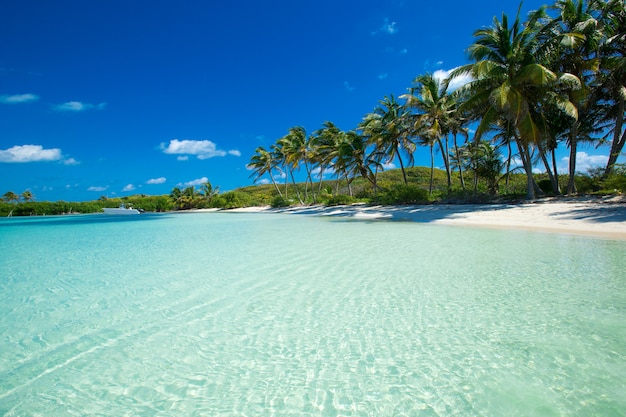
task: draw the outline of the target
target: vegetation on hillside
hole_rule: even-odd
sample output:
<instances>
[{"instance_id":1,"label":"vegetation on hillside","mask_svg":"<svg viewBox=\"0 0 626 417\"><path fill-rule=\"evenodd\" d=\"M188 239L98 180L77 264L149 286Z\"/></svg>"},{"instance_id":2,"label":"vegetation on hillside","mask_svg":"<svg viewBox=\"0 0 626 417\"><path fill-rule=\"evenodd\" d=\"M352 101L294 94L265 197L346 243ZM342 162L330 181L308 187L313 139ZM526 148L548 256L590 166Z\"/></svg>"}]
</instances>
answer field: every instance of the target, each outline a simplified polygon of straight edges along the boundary
<instances>
[{"instance_id":1,"label":"vegetation on hillside","mask_svg":"<svg viewBox=\"0 0 626 417\"><path fill-rule=\"evenodd\" d=\"M376 187L363 177L356 177L349 182L344 179L323 181L315 185L315 191L311 193L310 184L306 183L259 184L222 193L208 182L199 189L189 188L182 190L174 188L170 194L155 196L139 195L117 198L102 197L97 200L86 202L45 202L34 201L35 197L30 192L28 201L12 192L5 193L0 204L0 217L13 216L101 213L103 207L117 207L121 204L151 212L159 212L207 208L228 209L253 206L284 207L301 203L296 195L304 196L308 186L307 198L302 200L302 204L313 204L336 205L358 203L393 205L443 203L485 203L507 201L520 201L524 197L526 182L524 174L512 172L506 182L504 173L497 175L496 182L500 185L498 195L492 192L494 178L480 174L470 167L464 173L464 180L457 174L452 174L452 180L449 187L446 171L427 167L407 167L404 171L397 169L382 172L377 175ZM602 168L574 178L577 186L581 193L597 195L615 194L626 192L626 166L617 164L614 173L604 179ZM538 184L546 195L554 195L549 178L546 174L535 175ZM568 184L567 176L560 176L561 186ZM479 171L486 168L477 165L475 169ZM461 184L465 181L465 189Z\"/></svg>"},{"instance_id":2,"label":"vegetation on hillside","mask_svg":"<svg viewBox=\"0 0 626 417\"><path fill-rule=\"evenodd\" d=\"M33 194L28 190L19 195L11 191L4 194L0 215L53 214L73 212L95 212L122 202L147 211L181 210L206 207L231 208L255 205L342 204L358 201L385 204L484 201L496 199L533 199L537 196L584 193L624 192L626 188L625 168L616 162L626 143L626 6L623 0L557 0L551 5L531 12L524 22L519 14L511 21L506 14L494 18L491 26L474 32L474 41L468 48L470 63L452 71L447 79L438 79L432 74L419 74L406 94L399 97L388 96L352 130L343 131L329 120L310 135L300 126L292 127L268 149L261 147L256 149L248 164L254 180L269 183L221 193L208 182L202 187L173 188L169 196L135 196L82 203L35 203ZM611 147L606 167L582 175L576 167L577 147L583 143ZM566 174L557 171L556 151L564 148L569 152L569 164ZM415 153L426 150L430 156L430 168L413 167ZM443 169L436 169L435 158L440 158ZM545 174L536 174L537 167L541 167Z\"/></svg>"},{"instance_id":3,"label":"vegetation on hillside","mask_svg":"<svg viewBox=\"0 0 626 417\"><path fill-rule=\"evenodd\" d=\"M493 20L493 26L475 31L474 42L468 49L471 63L453 70L447 79L438 79L432 74L423 74L416 77L407 94L400 97L388 96L352 130L342 131L329 120L309 136L301 126L292 127L268 149L258 147L249 164L257 180L268 175L278 194L282 194L276 182L278 176L295 182L294 172L303 170L306 177L302 193L296 188L296 200L303 204L312 193L314 202L323 189L314 185L313 174L333 173L336 178L345 180L349 195L353 197L352 183L358 176L378 188L378 176L385 166L398 163L404 185L408 185L407 170L419 148L428 149L431 157L431 178L434 171L435 154L439 153L446 176L447 190L452 191L453 171L457 170L463 191L467 189L464 172L468 170L489 182L489 193L498 194L502 170L508 180L511 167L519 165L526 178L525 196L528 200L544 193L533 171L540 165L548 177L553 194L574 194L578 191L575 179L577 150L579 143L610 144L611 152L601 176L606 180L615 170L615 163L626 142L626 131L623 125L626 113L626 7L623 0L557 0L553 5L531 12L525 22L519 15L511 22L506 14ZM568 183L562 184L557 170L556 151L563 146L569 150ZM452 85L462 79L466 82L455 90ZM433 191L433 178L429 186L429 196Z\"/></svg>"}]
</instances>

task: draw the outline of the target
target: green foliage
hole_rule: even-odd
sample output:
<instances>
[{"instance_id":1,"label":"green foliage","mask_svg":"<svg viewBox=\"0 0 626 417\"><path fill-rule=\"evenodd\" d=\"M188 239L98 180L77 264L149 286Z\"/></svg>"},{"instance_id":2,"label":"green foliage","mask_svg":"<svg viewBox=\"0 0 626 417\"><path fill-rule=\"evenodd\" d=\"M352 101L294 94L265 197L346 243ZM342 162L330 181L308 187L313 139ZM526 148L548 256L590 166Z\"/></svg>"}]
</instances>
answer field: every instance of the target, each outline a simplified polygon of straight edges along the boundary
<instances>
[{"instance_id":1,"label":"green foliage","mask_svg":"<svg viewBox=\"0 0 626 417\"><path fill-rule=\"evenodd\" d=\"M251 206L251 199L249 194L239 191L231 191L214 197L212 202L212 206L218 208L229 209L247 207Z\"/></svg>"},{"instance_id":2,"label":"green foliage","mask_svg":"<svg viewBox=\"0 0 626 417\"><path fill-rule=\"evenodd\" d=\"M290 202L281 196L276 196L272 199L271 206L271 207L275 208L279 208L286 207L290 206Z\"/></svg>"},{"instance_id":3,"label":"green foliage","mask_svg":"<svg viewBox=\"0 0 626 417\"><path fill-rule=\"evenodd\" d=\"M355 200L354 198L348 195L343 194L339 194L328 199L327 205L329 206L346 205L352 204L356 201Z\"/></svg>"},{"instance_id":4,"label":"green foliage","mask_svg":"<svg viewBox=\"0 0 626 417\"><path fill-rule=\"evenodd\" d=\"M380 193L378 197L378 201L383 204L390 205L423 204L429 201L428 190L411 185L397 184Z\"/></svg>"}]
</instances>

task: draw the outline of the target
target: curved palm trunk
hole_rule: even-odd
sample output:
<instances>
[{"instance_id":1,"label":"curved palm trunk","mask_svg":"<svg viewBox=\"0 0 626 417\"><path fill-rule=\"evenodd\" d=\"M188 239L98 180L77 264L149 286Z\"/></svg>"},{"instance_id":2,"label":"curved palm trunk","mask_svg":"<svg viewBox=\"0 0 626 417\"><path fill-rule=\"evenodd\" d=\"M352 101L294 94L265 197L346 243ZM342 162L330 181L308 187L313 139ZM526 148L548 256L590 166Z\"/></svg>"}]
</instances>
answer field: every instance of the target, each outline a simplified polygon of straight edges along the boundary
<instances>
[{"instance_id":1,"label":"curved palm trunk","mask_svg":"<svg viewBox=\"0 0 626 417\"><path fill-rule=\"evenodd\" d=\"M554 176L553 172L542 145L540 144L538 145L540 153L540 156L543 162L547 173L549 177L553 192L558 195L557 189L558 191L558 181Z\"/></svg>"},{"instance_id":2,"label":"curved palm trunk","mask_svg":"<svg viewBox=\"0 0 626 417\"><path fill-rule=\"evenodd\" d=\"M567 194L574 194L578 191L576 189L575 178L576 166L577 144L578 144L577 137L577 131L576 124L573 125L570 134L570 144L569 167L569 175L567 189Z\"/></svg>"},{"instance_id":3,"label":"curved palm trunk","mask_svg":"<svg viewBox=\"0 0 626 417\"><path fill-rule=\"evenodd\" d=\"M396 151L400 165L405 185L408 185L408 182L404 166L402 158L396 147Z\"/></svg>"},{"instance_id":4,"label":"curved palm trunk","mask_svg":"<svg viewBox=\"0 0 626 417\"><path fill-rule=\"evenodd\" d=\"M457 137L456 132L453 136L453 147L454 145L456 159L458 163L458 167L460 178L460 179L462 190L466 189L463 173L462 161L461 160L459 149L457 142Z\"/></svg>"},{"instance_id":5,"label":"curved palm trunk","mask_svg":"<svg viewBox=\"0 0 626 417\"><path fill-rule=\"evenodd\" d=\"M434 178L434 146L432 143L430 146L430 154L431 160L430 175L429 194L432 195Z\"/></svg>"},{"instance_id":6,"label":"curved palm trunk","mask_svg":"<svg viewBox=\"0 0 626 417\"><path fill-rule=\"evenodd\" d=\"M449 162L448 157L448 150L447 139L446 137L445 143L446 143L445 147L440 138L436 140L440 148L442 154L442 158L444 163L445 168L447 177L447 183L448 191L452 190L451 189L451 174Z\"/></svg>"},{"instance_id":7,"label":"curved palm trunk","mask_svg":"<svg viewBox=\"0 0 626 417\"><path fill-rule=\"evenodd\" d=\"M616 119L613 135L613 139L606 167L603 174L604 178L608 177L612 172L619 156L626 143L626 130L622 131L623 127L623 118L619 116L624 114L625 110L625 102L623 99L618 102L618 117Z\"/></svg>"},{"instance_id":8,"label":"curved palm trunk","mask_svg":"<svg viewBox=\"0 0 626 417\"><path fill-rule=\"evenodd\" d=\"M556 195L560 195L561 191L559 181L559 180L556 157L556 149L553 149L551 152L552 165L554 172L555 184L553 184L553 191L554 191Z\"/></svg>"},{"instance_id":9,"label":"curved palm trunk","mask_svg":"<svg viewBox=\"0 0 626 417\"><path fill-rule=\"evenodd\" d=\"M508 193L509 187L510 175L510 171L513 153L512 155L512 149L510 141L508 141L507 144L508 153L507 158L506 165L506 169L505 186Z\"/></svg>"},{"instance_id":10,"label":"curved palm trunk","mask_svg":"<svg viewBox=\"0 0 626 417\"><path fill-rule=\"evenodd\" d=\"M527 182L526 199L530 200L534 200L536 197L535 190L535 186L532 169L531 153L527 146L521 144L519 140L516 138L518 144L518 148L522 162L525 173L527 177Z\"/></svg>"},{"instance_id":11,"label":"curved palm trunk","mask_svg":"<svg viewBox=\"0 0 626 417\"><path fill-rule=\"evenodd\" d=\"M296 195L300 203L300 204L304 204L299 191L297 185L295 181L295 178L293 174L293 170L291 168L290 170L290 174L292 181L292 183L296 193Z\"/></svg>"},{"instance_id":12,"label":"curved palm trunk","mask_svg":"<svg viewBox=\"0 0 626 417\"><path fill-rule=\"evenodd\" d=\"M283 195L278 186L271 172L272 171L268 171L268 173L273 184L280 197L283 198Z\"/></svg>"}]
</instances>

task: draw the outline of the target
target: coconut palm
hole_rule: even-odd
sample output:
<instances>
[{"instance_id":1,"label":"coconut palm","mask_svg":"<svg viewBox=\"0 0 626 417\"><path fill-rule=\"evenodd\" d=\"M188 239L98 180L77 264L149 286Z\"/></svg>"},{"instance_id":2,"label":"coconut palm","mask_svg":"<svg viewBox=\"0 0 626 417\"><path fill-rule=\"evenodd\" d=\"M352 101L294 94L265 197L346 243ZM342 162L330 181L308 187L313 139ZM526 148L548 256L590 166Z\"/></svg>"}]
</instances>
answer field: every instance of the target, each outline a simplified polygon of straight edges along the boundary
<instances>
[{"instance_id":1,"label":"coconut palm","mask_svg":"<svg viewBox=\"0 0 626 417\"><path fill-rule=\"evenodd\" d=\"M219 194L219 186L213 187L213 185L208 181L204 183L203 183L201 188L203 195L207 202L207 204L210 204L212 199L217 195Z\"/></svg>"},{"instance_id":2,"label":"coconut palm","mask_svg":"<svg viewBox=\"0 0 626 417\"><path fill-rule=\"evenodd\" d=\"M414 81L414 86L409 89L410 93L402 96L406 101L406 106L417 111L413 116L413 131L423 139L424 143L430 145L435 144L439 145L447 176L448 189L451 190L451 175L447 135L451 132L452 124L452 114L456 109L455 102L447 90L448 84L436 78L431 74L425 74L417 77Z\"/></svg>"},{"instance_id":3,"label":"coconut palm","mask_svg":"<svg viewBox=\"0 0 626 417\"><path fill-rule=\"evenodd\" d=\"M591 2L599 12L599 19L605 36L600 46L601 62L601 72L598 80L602 90L602 98L610 104L602 119L610 130L608 137L611 137L611 148L603 176L607 177L613 170L614 166L626 143L626 130L624 126L626 115L626 6L623 0L595 0Z\"/></svg>"},{"instance_id":4,"label":"coconut palm","mask_svg":"<svg viewBox=\"0 0 626 417\"><path fill-rule=\"evenodd\" d=\"M544 119L541 110L546 106L542 104L548 101L573 117L577 115L576 109L568 99L548 90L557 83L574 83L577 78L570 75L564 75L560 77L540 62L538 35L539 19L546 17L543 7L531 14L525 25L520 22L519 11L517 17L510 27L507 15L503 13L501 22L495 17L492 27L478 30L474 34L476 40L469 48L469 56L476 62L458 68L451 73L451 77L467 74L471 74L473 81L460 88L470 93L464 105L481 116L477 131L478 138L500 119L510 122L513 127L515 143L527 177L527 199L534 199L536 184L533 177L533 155L543 137Z\"/></svg>"},{"instance_id":5,"label":"coconut palm","mask_svg":"<svg viewBox=\"0 0 626 417\"><path fill-rule=\"evenodd\" d=\"M411 131L409 128L409 110L404 106L398 103L393 95L385 97L375 109L373 113L368 114L360 125L360 129L374 147L376 155L384 156L387 160L381 162L391 162L397 158L402 172L404 183L408 184L403 156L403 153L407 158L409 164L413 164L413 154L416 148L415 144L411 139Z\"/></svg>"},{"instance_id":6,"label":"coconut palm","mask_svg":"<svg viewBox=\"0 0 626 417\"><path fill-rule=\"evenodd\" d=\"M333 162L337 155L338 146L346 132L341 131L336 125L329 121L325 121L321 128L315 131L310 141L310 147L312 151L313 162L317 165L319 179L318 192L322 189L323 178L326 171L333 168Z\"/></svg>"},{"instance_id":7,"label":"coconut palm","mask_svg":"<svg viewBox=\"0 0 626 417\"><path fill-rule=\"evenodd\" d=\"M14 192L12 191L7 191L3 196L3 200L9 203L15 202L15 203L19 202L20 198L20 196Z\"/></svg>"},{"instance_id":8,"label":"coconut palm","mask_svg":"<svg viewBox=\"0 0 626 417\"><path fill-rule=\"evenodd\" d=\"M267 151L263 146L256 148L255 153L251 158L248 167L253 170L253 175L255 175L255 182L264 175L268 174L273 185L281 198L284 197L283 196L276 182L272 172L276 169L277 163L272 152Z\"/></svg>"},{"instance_id":9,"label":"coconut palm","mask_svg":"<svg viewBox=\"0 0 626 417\"><path fill-rule=\"evenodd\" d=\"M557 16L549 21L542 30L545 36L544 47L548 52L549 66L561 73L568 73L576 76L580 84L579 88L573 89L566 86L562 91L577 109L578 117L570 117L566 132L564 136L570 149L569 166L569 180L567 188L567 193L571 194L576 192L575 181L577 148L580 140L591 140L593 135L597 128L598 121L594 107L598 102L599 91L594 84L600 63L598 52L602 35L599 22L596 18L597 12L591 4L582 0L558 0L551 8L557 11ZM556 112L552 112L551 117L547 120L562 119ZM552 179L553 187L556 180Z\"/></svg>"},{"instance_id":10,"label":"coconut palm","mask_svg":"<svg viewBox=\"0 0 626 417\"><path fill-rule=\"evenodd\" d=\"M29 190L25 190L21 195L22 200L26 202L30 202L30 201L34 200L34 196L32 192Z\"/></svg>"}]
</instances>

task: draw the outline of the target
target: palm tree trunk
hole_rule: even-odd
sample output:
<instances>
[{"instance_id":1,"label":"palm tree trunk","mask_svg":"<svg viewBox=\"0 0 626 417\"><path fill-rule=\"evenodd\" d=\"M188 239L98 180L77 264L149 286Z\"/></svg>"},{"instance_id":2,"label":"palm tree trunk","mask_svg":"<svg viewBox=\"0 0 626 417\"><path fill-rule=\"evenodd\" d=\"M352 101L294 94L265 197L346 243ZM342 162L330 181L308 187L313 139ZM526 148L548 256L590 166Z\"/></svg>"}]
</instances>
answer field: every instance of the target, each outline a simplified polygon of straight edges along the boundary
<instances>
[{"instance_id":1,"label":"palm tree trunk","mask_svg":"<svg viewBox=\"0 0 626 417\"><path fill-rule=\"evenodd\" d=\"M542 145L538 144L540 155L541 158L544 164L544 166L549 177L553 192L556 194L557 192L558 186L558 182L556 178L554 177L553 172Z\"/></svg>"},{"instance_id":2,"label":"palm tree trunk","mask_svg":"<svg viewBox=\"0 0 626 417\"><path fill-rule=\"evenodd\" d=\"M553 190L556 195L560 195L561 193L558 172L556 158L556 148L551 151L551 154L552 164L554 172L555 184L553 184Z\"/></svg>"},{"instance_id":3,"label":"palm tree trunk","mask_svg":"<svg viewBox=\"0 0 626 417\"><path fill-rule=\"evenodd\" d=\"M431 163L430 172L429 194L432 195L433 190L434 172L434 144L431 143L430 148Z\"/></svg>"},{"instance_id":4,"label":"palm tree trunk","mask_svg":"<svg viewBox=\"0 0 626 417\"><path fill-rule=\"evenodd\" d=\"M300 204L304 204L297 186L295 180L295 178L293 174L293 170L290 169L290 174L295 191Z\"/></svg>"},{"instance_id":5,"label":"palm tree trunk","mask_svg":"<svg viewBox=\"0 0 626 417\"><path fill-rule=\"evenodd\" d=\"M401 169L402 172L405 185L408 185L408 182L404 166L402 158L399 152L396 152L397 154Z\"/></svg>"},{"instance_id":6,"label":"palm tree trunk","mask_svg":"<svg viewBox=\"0 0 626 417\"><path fill-rule=\"evenodd\" d=\"M283 195L280 190L271 172L272 171L268 171L270 178L276 190L281 198L283 197Z\"/></svg>"},{"instance_id":7,"label":"palm tree trunk","mask_svg":"<svg viewBox=\"0 0 626 417\"><path fill-rule=\"evenodd\" d=\"M456 158L457 160L460 179L462 190L466 189L463 175L463 171L462 162L460 157L459 148L457 142L457 137L456 132L453 136L453 143L455 151Z\"/></svg>"},{"instance_id":8,"label":"palm tree trunk","mask_svg":"<svg viewBox=\"0 0 626 417\"><path fill-rule=\"evenodd\" d=\"M618 116L616 119L613 134L613 140L611 145L611 149L605 170L603 174L603 178L608 177L612 172L615 164L626 142L626 130L622 131L623 127L623 115L625 111L625 101L623 100L619 100L618 109Z\"/></svg>"},{"instance_id":9,"label":"palm tree trunk","mask_svg":"<svg viewBox=\"0 0 626 417\"><path fill-rule=\"evenodd\" d=\"M532 163L530 151L526 145L522 144L520 140L516 138L517 143L520 156L527 177L527 181L526 200L534 200L536 196L535 191L535 187L532 169Z\"/></svg>"},{"instance_id":10,"label":"palm tree trunk","mask_svg":"<svg viewBox=\"0 0 626 417\"><path fill-rule=\"evenodd\" d=\"M567 189L567 194L575 194L577 190L576 191L575 178L576 166L577 144L577 137L576 139L577 131L574 127L570 133L570 145L569 168L569 175Z\"/></svg>"}]
</instances>

